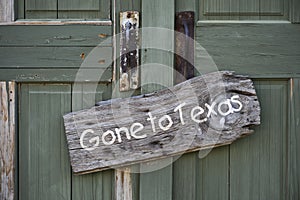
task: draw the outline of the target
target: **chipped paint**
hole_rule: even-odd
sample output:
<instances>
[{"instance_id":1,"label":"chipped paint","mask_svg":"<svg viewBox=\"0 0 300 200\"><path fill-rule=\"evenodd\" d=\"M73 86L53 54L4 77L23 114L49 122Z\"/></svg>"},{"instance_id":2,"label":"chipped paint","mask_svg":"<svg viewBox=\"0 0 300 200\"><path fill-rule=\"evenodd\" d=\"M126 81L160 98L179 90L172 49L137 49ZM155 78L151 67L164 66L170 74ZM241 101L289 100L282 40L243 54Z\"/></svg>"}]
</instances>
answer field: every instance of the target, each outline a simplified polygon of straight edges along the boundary
<instances>
[{"instance_id":1,"label":"chipped paint","mask_svg":"<svg viewBox=\"0 0 300 200\"><path fill-rule=\"evenodd\" d=\"M13 200L14 198L14 190L15 192L14 183L14 171L15 159L14 155L15 155L15 82L8 82L8 88L6 82L0 82L0 167L1 165L0 172L0 199Z\"/></svg>"},{"instance_id":2,"label":"chipped paint","mask_svg":"<svg viewBox=\"0 0 300 200\"><path fill-rule=\"evenodd\" d=\"M135 11L128 11L126 12L121 12L120 15L121 34L120 43L120 91L127 91L131 89L137 89L139 86L139 47L138 43L139 39L138 31L139 23L139 13Z\"/></svg>"}]
</instances>

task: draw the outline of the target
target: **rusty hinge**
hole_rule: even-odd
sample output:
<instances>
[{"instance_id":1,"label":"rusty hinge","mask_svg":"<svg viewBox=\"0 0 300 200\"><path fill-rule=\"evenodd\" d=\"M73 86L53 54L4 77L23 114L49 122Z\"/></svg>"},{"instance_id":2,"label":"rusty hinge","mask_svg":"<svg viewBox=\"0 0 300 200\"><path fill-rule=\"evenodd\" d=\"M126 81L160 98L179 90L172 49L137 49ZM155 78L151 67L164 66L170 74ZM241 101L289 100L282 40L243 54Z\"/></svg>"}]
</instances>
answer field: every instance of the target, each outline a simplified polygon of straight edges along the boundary
<instances>
[{"instance_id":1,"label":"rusty hinge","mask_svg":"<svg viewBox=\"0 0 300 200\"><path fill-rule=\"evenodd\" d=\"M183 11L185 12L180 12L176 13L175 28L177 32L175 35L175 54L176 52L175 59L175 83L179 83L191 78L194 77L194 26L195 22L194 21L194 17L195 15L193 11Z\"/></svg>"},{"instance_id":2,"label":"rusty hinge","mask_svg":"<svg viewBox=\"0 0 300 200\"><path fill-rule=\"evenodd\" d=\"M138 41L139 13L136 11L128 11L124 12L121 12L120 15L121 37L120 35L120 91L127 91L131 89L137 89L139 86L139 46Z\"/></svg>"}]
</instances>

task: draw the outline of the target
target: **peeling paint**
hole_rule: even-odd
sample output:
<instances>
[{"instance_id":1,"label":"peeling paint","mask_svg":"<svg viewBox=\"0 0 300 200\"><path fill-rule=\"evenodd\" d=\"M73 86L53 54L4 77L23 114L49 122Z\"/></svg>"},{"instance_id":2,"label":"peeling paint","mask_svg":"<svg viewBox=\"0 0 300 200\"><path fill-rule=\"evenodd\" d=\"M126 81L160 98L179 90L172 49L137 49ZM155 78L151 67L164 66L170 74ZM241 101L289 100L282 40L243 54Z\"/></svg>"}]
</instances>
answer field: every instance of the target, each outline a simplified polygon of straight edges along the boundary
<instances>
[{"instance_id":1,"label":"peeling paint","mask_svg":"<svg viewBox=\"0 0 300 200\"><path fill-rule=\"evenodd\" d=\"M120 91L127 91L131 89L137 89L139 86L139 37L138 33L139 21L139 13L135 11L128 11L120 13L120 18L121 32L122 30L120 41Z\"/></svg>"}]
</instances>

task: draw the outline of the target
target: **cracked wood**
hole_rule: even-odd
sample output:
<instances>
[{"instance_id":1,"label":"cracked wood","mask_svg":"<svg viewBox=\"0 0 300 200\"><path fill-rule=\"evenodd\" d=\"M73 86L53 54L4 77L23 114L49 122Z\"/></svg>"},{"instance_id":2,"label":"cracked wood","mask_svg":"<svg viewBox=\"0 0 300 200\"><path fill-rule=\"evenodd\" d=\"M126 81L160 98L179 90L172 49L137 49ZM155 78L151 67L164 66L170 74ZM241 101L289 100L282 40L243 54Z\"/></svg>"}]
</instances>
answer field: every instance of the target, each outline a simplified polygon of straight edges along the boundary
<instances>
[{"instance_id":1,"label":"cracked wood","mask_svg":"<svg viewBox=\"0 0 300 200\"><path fill-rule=\"evenodd\" d=\"M14 200L14 165L15 157L14 159L15 151L15 86L14 82L9 82L7 87L7 82L0 82L0 167L1 165L0 172L0 199L10 200Z\"/></svg>"},{"instance_id":2,"label":"cracked wood","mask_svg":"<svg viewBox=\"0 0 300 200\"><path fill-rule=\"evenodd\" d=\"M248 78L240 75L236 75L231 72L223 71L225 72L216 72L193 78L177 85L173 87L148 94L129 98L119 99L114 99L97 103L94 107L76 112L71 113L64 115L64 121L72 169L75 174L81 174L104 170L113 167L121 167L143 162L172 156L185 153L229 144L238 138L249 134L253 132L248 126L260 124L260 107L252 81ZM100 141L103 134L110 130L109 140L113 139L113 131L121 127L126 127L129 129L137 122L144 126L137 139L128 137L127 133L122 135L119 141L115 137L115 141L106 145ZM234 96L238 96L242 105L241 110L222 116L213 114L218 112L222 113L222 105L220 110L216 107L212 109L214 104L218 105ZM208 116L206 121L197 123L191 119L190 112L198 106L206 108L200 116ZM82 133L87 130L94 130L94 133L83 139L82 143L95 148L83 148L80 141ZM153 124L147 120L147 114L151 113L155 119L156 131L153 130ZM173 110L183 103L182 112L183 124L179 113ZM236 109L237 105L231 107ZM147 135L147 137L142 137L142 135Z\"/></svg>"}]
</instances>

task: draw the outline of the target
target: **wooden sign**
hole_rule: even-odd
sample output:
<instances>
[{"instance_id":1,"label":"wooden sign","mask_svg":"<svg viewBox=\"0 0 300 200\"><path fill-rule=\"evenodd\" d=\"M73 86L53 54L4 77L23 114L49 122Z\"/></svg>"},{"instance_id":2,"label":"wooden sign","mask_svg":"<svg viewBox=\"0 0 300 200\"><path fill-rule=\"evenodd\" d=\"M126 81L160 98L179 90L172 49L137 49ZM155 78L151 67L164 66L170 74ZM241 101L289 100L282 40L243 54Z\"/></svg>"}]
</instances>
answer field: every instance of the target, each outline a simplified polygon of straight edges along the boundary
<instances>
[{"instance_id":1,"label":"wooden sign","mask_svg":"<svg viewBox=\"0 0 300 200\"><path fill-rule=\"evenodd\" d=\"M72 169L75 174L83 174L115 167L119 167L167 157L189 152L230 144L236 139L251 133L249 126L260 124L260 107L252 81L248 78L224 71L207 74L200 77L196 77L170 88L145 95L121 99L114 99L97 103L94 107L64 115L64 121Z\"/></svg>"}]
</instances>

